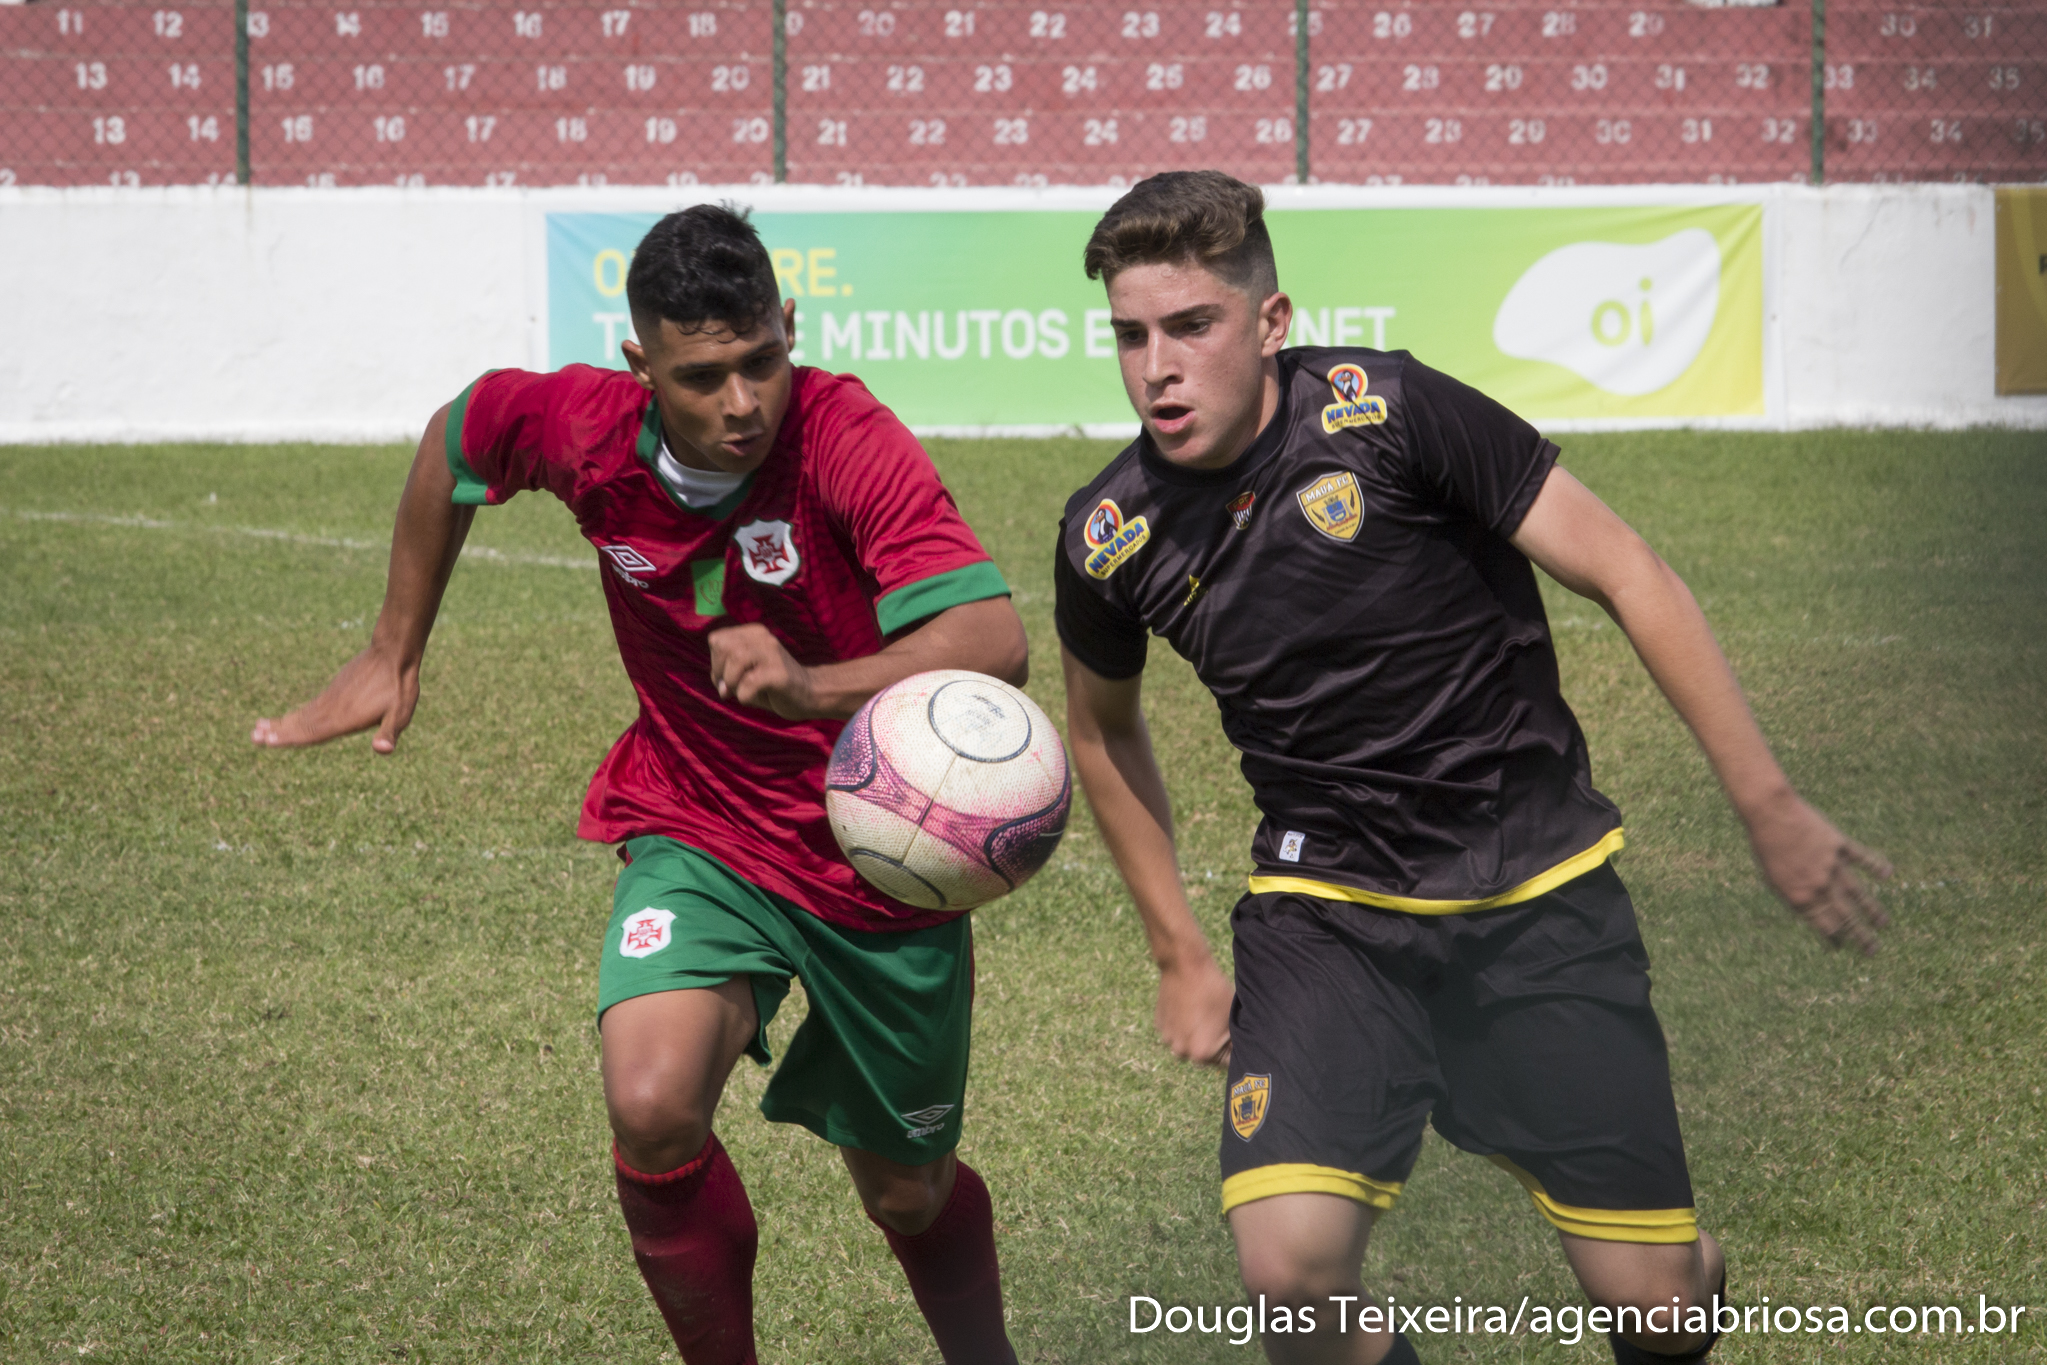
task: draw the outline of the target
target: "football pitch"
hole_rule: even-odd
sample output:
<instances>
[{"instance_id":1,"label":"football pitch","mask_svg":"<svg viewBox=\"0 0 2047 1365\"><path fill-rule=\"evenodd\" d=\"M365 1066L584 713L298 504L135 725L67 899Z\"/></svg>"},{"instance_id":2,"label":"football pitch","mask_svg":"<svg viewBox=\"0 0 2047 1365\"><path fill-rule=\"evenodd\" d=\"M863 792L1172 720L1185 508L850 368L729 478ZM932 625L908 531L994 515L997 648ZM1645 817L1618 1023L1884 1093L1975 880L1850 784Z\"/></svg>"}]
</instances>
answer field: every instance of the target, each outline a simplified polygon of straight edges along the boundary
<instances>
[{"instance_id":1,"label":"football pitch","mask_svg":"<svg viewBox=\"0 0 2047 1365\"><path fill-rule=\"evenodd\" d=\"M587 547L558 503L537 494L479 513L426 662L422 706L394 758L373 758L365 736L307 753L255 751L249 725L307 697L363 642L381 597L391 515L410 451L393 448L185 446L0 450L0 1357L10 1361L658 1361L675 1357L633 1265L612 1188L592 1011L615 857L572 836L586 777L633 712ZM1700 597L1791 777L1815 804L1899 866L1883 897L1896 922L1873 960L1830 953L1768 898L1707 768L1611 623L1546 582L1568 697L1589 733L1596 782L1625 812L1630 846L1620 859L1649 943L1703 1224L1724 1238L1735 1303L1876 1309L2026 1305L2017 1334L1734 1333L1715 1360L2047 1360L2047 440L2039 433L1657 433L1563 437L1566 465L1647 535ZM1130 1333L1130 1295L1213 1311L1242 1301L1218 1204L1219 1077L1173 1062L1152 1032L1153 977L1136 916L1081 809L1054 863L1022 892L977 914L977 1018L963 1151L992 1188L1013 1338L1025 1362L1254 1361L1226 1332ZM762 1225L756 1308L764 1362L936 1362L900 1272L823 1142L757 1115L765 1075L742 1061L718 1120ZM1367 1282L1417 1306L1579 1304L1554 1238L1509 1176L1430 1137L1402 1203L1375 1232ZM937 464L1012 584L1033 644L1031 694L1063 715L1049 581L1058 509L1116 447L1076 440L933 442ZM1162 645L1145 687L1196 910L1223 948L1254 813L1205 692ZM1412 1335L1424 1361L1606 1361L1604 1341L1529 1334ZM784 1041L803 1011L796 991L773 1031Z\"/></svg>"}]
</instances>

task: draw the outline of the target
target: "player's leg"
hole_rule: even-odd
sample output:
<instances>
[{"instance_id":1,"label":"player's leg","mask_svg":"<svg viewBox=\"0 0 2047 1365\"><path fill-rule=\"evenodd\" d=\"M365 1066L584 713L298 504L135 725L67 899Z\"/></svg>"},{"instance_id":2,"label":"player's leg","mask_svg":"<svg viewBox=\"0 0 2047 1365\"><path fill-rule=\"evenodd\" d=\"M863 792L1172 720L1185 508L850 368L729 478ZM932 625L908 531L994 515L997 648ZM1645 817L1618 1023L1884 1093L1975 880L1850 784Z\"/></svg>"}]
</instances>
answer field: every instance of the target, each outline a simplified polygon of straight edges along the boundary
<instances>
[{"instance_id":1,"label":"player's leg","mask_svg":"<svg viewBox=\"0 0 2047 1365\"><path fill-rule=\"evenodd\" d=\"M1292 1315L1289 1326L1298 1329L1301 1307L1312 1312L1313 1332L1268 1332L1263 1340L1267 1359L1279 1365L1409 1365L1417 1359L1412 1347L1380 1315L1371 1320L1377 1331L1360 1328L1359 1309L1369 1307L1384 1313L1385 1305L1361 1287L1362 1264L1378 1209L1345 1196L1296 1192L1241 1204L1229 1212L1229 1223L1238 1251L1240 1274L1247 1292Z\"/></svg>"},{"instance_id":2,"label":"player's leg","mask_svg":"<svg viewBox=\"0 0 2047 1365\"><path fill-rule=\"evenodd\" d=\"M1633 1243L1587 1238L1559 1231L1561 1245L1581 1285L1593 1302L1611 1307L1646 1305L1640 1330L1617 1335L1613 1350L1618 1365L1655 1365L1661 1361L1683 1362L1702 1360L1718 1335L1711 1325L1719 1299L1724 1301L1725 1261L1715 1238L1701 1231L1696 1241L1674 1245ZM1706 1330L1685 1330L1688 1319Z\"/></svg>"},{"instance_id":3,"label":"player's leg","mask_svg":"<svg viewBox=\"0 0 2047 1365\"><path fill-rule=\"evenodd\" d=\"M1650 1006L1646 956L1625 889L1611 867L1602 867L1527 905L1469 918L1458 930L1463 959L1480 965L1428 1001L1448 1094L1434 1115L1435 1127L1453 1143L1492 1159L1515 1175L1562 1238L1565 1251L1591 1301L1615 1312L1614 1350L1617 1360L1699 1359L1711 1345L1714 1297L1723 1287L1724 1265L1718 1244L1698 1231L1661 1026Z\"/></svg>"},{"instance_id":4,"label":"player's leg","mask_svg":"<svg viewBox=\"0 0 2047 1365\"><path fill-rule=\"evenodd\" d=\"M1439 1090L1427 1019L1406 979L1416 950L1426 950L1427 928L1405 917L1295 895L1246 896L1232 917L1236 985L1227 1106L1222 1136L1223 1198L1247 1291L1268 1304L1263 1342L1268 1359L1281 1365L1409 1365L1414 1350L1386 1319L1386 1305L1361 1287L1361 1269L1374 1218L1394 1203L1418 1152L1422 1126Z\"/></svg>"},{"instance_id":5,"label":"player's leg","mask_svg":"<svg viewBox=\"0 0 2047 1365\"><path fill-rule=\"evenodd\" d=\"M944 1359L954 1365L1001 1365L1016 1359L1006 1337L990 1195L978 1174L957 1157L970 1040L972 989L971 925L966 917L906 934L842 930L805 915L797 922L807 949L799 967L810 1008L761 1104L770 1119L800 1123L839 1146L856 1190L898 1261Z\"/></svg>"},{"instance_id":6,"label":"player's leg","mask_svg":"<svg viewBox=\"0 0 2047 1365\"><path fill-rule=\"evenodd\" d=\"M842 1146L841 1153L868 1216L878 1226L905 1273L914 1298L947 1362L1014 1362L1017 1358L1007 1339L990 1195L978 1173L949 1152L936 1161L909 1167L873 1152Z\"/></svg>"},{"instance_id":7,"label":"player's leg","mask_svg":"<svg viewBox=\"0 0 2047 1365\"><path fill-rule=\"evenodd\" d=\"M605 1097L613 1131L616 1184L636 1261L684 1360L691 1365L750 1365L754 1358L751 1281L758 1241L755 1219L739 1174L712 1130L712 1118L733 1065L745 1051L766 1060L763 1029L787 988L789 960L757 922L773 912L759 892L704 856L670 839L646 838L628 844L629 865L620 877L600 971L600 1029Z\"/></svg>"}]
</instances>

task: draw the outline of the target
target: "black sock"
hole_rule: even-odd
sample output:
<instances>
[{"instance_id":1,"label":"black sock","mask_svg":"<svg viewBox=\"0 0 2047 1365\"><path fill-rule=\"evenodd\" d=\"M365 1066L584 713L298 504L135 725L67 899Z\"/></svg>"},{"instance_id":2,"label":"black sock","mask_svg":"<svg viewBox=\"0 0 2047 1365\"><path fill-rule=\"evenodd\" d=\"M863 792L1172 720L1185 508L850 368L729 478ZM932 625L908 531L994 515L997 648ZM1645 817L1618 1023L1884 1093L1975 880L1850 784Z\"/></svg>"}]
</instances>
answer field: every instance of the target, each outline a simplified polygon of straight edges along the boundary
<instances>
[{"instance_id":1,"label":"black sock","mask_svg":"<svg viewBox=\"0 0 2047 1365\"><path fill-rule=\"evenodd\" d=\"M1395 1332L1393 1346L1381 1361L1381 1365L1420 1365L1420 1360L1412 1344L1402 1333Z\"/></svg>"},{"instance_id":2,"label":"black sock","mask_svg":"<svg viewBox=\"0 0 2047 1365\"><path fill-rule=\"evenodd\" d=\"M1609 1333L1609 1342L1616 1365L1700 1365L1706 1358L1722 1334L1713 1320L1709 1320L1709 1331L1704 1343L1690 1351L1674 1354L1652 1352L1627 1341L1617 1333ZM1715 1296L1714 1308L1725 1302L1726 1276L1725 1269ZM1717 1320L1717 1311L1712 1315Z\"/></svg>"}]
</instances>

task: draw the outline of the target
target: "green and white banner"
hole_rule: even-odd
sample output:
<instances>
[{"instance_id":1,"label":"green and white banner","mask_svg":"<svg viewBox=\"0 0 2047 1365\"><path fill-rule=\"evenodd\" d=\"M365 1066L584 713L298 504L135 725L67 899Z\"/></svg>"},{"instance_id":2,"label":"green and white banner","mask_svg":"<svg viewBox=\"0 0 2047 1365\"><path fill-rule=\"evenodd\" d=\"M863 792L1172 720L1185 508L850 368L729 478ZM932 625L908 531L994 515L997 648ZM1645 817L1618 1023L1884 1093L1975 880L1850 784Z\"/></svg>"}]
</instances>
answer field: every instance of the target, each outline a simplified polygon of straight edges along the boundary
<instances>
[{"instance_id":1,"label":"green and white banner","mask_svg":"<svg viewBox=\"0 0 2047 1365\"><path fill-rule=\"evenodd\" d=\"M1546 419L1672 419L1759 416L1764 412L1762 206L1276 208L1269 214L1282 284L1297 306L1292 342L1405 349L1539 422ZM799 361L857 375L913 427L1028 427L1129 422L1101 285L1086 280L1079 262L1097 212L1023 209L990 211L759 212L753 219L772 255L784 295L797 300ZM657 214L572 212L546 215L549 364L623 365L617 343L631 334L623 283L634 247Z\"/></svg>"}]
</instances>

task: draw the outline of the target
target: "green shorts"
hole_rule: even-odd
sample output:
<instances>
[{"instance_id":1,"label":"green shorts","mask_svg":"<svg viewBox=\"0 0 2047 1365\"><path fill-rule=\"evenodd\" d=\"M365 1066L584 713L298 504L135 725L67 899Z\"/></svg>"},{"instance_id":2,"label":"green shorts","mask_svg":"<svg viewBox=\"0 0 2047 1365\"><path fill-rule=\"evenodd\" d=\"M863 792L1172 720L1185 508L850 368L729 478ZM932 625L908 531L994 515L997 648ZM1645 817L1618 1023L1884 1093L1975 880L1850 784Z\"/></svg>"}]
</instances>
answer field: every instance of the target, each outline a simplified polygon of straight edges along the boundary
<instances>
[{"instance_id":1,"label":"green shorts","mask_svg":"<svg viewBox=\"0 0 2047 1365\"><path fill-rule=\"evenodd\" d=\"M973 984L970 916L907 932L867 932L838 927L746 881L709 854L666 836L645 836L626 842L599 971L599 1014L622 1000L665 991L714 986L738 976L750 977L760 1029L747 1051L762 1066L771 1061L766 1030L796 977L803 983L810 1005L760 1103L769 1121L801 1124L832 1144L868 1151L907 1165L927 1164L955 1148L959 1139L969 1052Z\"/></svg>"}]
</instances>

